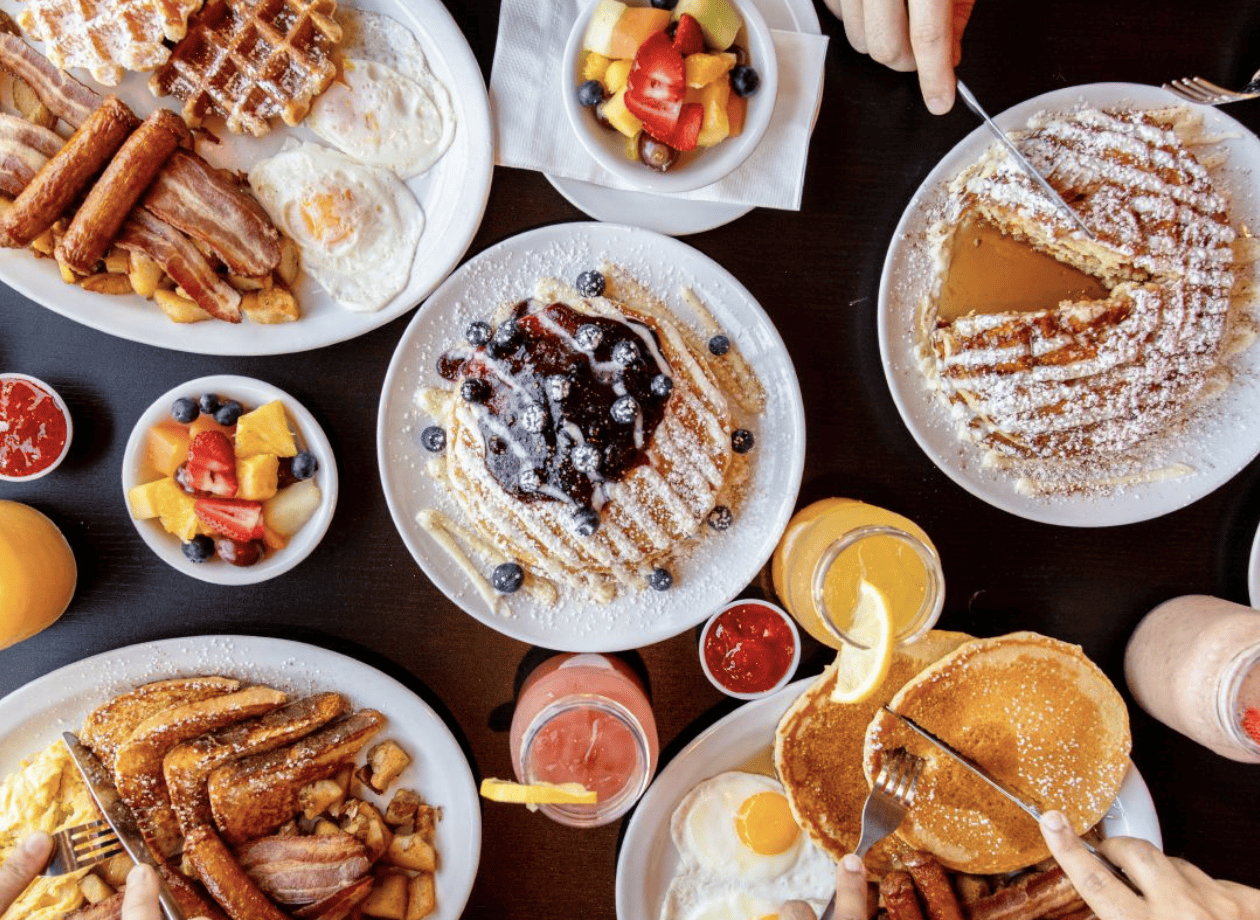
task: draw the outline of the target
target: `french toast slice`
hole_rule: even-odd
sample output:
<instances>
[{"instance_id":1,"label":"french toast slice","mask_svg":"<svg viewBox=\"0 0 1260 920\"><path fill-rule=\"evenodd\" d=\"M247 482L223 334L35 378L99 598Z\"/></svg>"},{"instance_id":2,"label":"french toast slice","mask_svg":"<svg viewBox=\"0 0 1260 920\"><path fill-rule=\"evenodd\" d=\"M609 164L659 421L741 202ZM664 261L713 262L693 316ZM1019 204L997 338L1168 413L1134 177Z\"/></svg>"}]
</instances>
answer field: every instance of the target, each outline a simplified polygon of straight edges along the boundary
<instances>
[{"instance_id":1,"label":"french toast slice","mask_svg":"<svg viewBox=\"0 0 1260 920\"><path fill-rule=\"evenodd\" d=\"M341 765L351 760L385 723L385 717L378 711L364 708L284 748L252 756L218 767L211 772L207 785L213 819L224 840L233 846L266 835L293 817L300 810L299 793L303 785L333 775Z\"/></svg>"},{"instance_id":2,"label":"french toast slice","mask_svg":"<svg viewBox=\"0 0 1260 920\"><path fill-rule=\"evenodd\" d=\"M349 707L345 697L336 692L327 692L300 699L272 711L257 719L241 723L178 745L168 751L163 761L163 771L171 803L181 827L185 833L194 825L211 823L212 819L207 788L208 777L214 769L241 758L270 751L298 740L345 713Z\"/></svg>"},{"instance_id":3,"label":"french toast slice","mask_svg":"<svg viewBox=\"0 0 1260 920\"><path fill-rule=\"evenodd\" d=\"M153 845L167 857L179 852L182 841L179 824L171 807L163 774L163 757L173 746L203 734L264 714L287 702L286 693L266 686L255 686L235 692L166 708L137 725L129 737L118 749L114 765L115 783L121 798L136 810L142 826Z\"/></svg>"},{"instance_id":4,"label":"french toast slice","mask_svg":"<svg viewBox=\"0 0 1260 920\"><path fill-rule=\"evenodd\" d=\"M158 681L142 685L112 698L87 716L79 733L80 740L96 755L107 768L112 770L118 749L128 738L139 724L167 708L236 691L241 685L239 680L218 676L199 676Z\"/></svg>"}]
</instances>

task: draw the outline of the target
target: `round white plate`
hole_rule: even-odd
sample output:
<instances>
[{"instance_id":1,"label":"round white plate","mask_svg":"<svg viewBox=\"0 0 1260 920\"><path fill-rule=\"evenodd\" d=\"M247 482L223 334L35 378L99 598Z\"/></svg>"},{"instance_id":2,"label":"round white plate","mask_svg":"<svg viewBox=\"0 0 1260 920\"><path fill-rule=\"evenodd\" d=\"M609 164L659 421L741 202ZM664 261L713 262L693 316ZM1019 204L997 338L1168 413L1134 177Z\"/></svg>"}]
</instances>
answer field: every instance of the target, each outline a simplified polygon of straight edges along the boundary
<instances>
[{"instance_id":1,"label":"round white plate","mask_svg":"<svg viewBox=\"0 0 1260 920\"><path fill-rule=\"evenodd\" d=\"M397 741L414 759L398 780L398 787L412 788L443 811L434 845L441 857L435 879L438 907L435 920L454 920L460 916L470 894L479 862L481 839L480 805L471 770L457 741L441 718L422 700L398 681L355 659L311 645L272 638L223 635L161 640L124 647L73 663L33 681L0 699L0 776L13 772L22 761L60 739L62 731L77 731L86 715L109 698L141 683L182 676L220 674L268 684L298 696L331 689L343 693L354 706L376 708L389 720L382 734Z\"/></svg>"},{"instance_id":2,"label":"round white plate","mask_svg":"<svg viewBox=\"0 0 1260 920\"><path fill-rule=\"evenodd\" d=\"M170 418L171 407L176 398L187 397L197 400L203 393L215 393L221 400L236 399L247 412L278 399L282 403L294 427L298 448L311 451L319 465L314 479L321 492L320 505L310 519L292 536L288 544L252 566L242 567L233 566L216 557L202 563L193 563L184 556L180 539L165 530L157 519L131 520L143 540L167 564L196 579L218 585L248 585L265 581L289 571L308 556L322 539L332 521L338 496L338 470L330 442L314 416L290 395L269 383L238 375L216 375L196 379L175 387L157 399L138 419L127 442L121 473L124 509L129 509L128 495L132 487L151 480L140 478L148 466L144 456L147 432L154 426Z\"/></svg>"},{"instance_id":3,"label":"round white plate","mask_svg":"<svg viewBox=\"0 0 1260 920\"><path fill-rule=\"evenodd\" d=\"M378 453L383 489L394 521L407 547L428 577L457 605L488 626L514 638L552 649L577 652L626 650L668 638L700 622L744 588L770 556L793 510L803 470L805 437L801 395L792 362L776 329L748 291L718 264L680 241L640 229L593 222L542 227L501 242L464 264L429 299L402 336L385 379L378 422ZM441 353L462 341L469 321L489 318L500 304L530 297L539 278L554 277L569 280L604 261L618 262L656 293L684 320L693 315L680 296L680 287L689 285L730 335L756 371L768 395L766 411L754 418L735 417L756 434L749 487L735 524L724 533L708 533L675 567L676 584L667 592L624 592L606 606L571 600L550 608L540 606L521 591L506 600L511 614L497 615L488 608L461 568L415 520L419 511L436 507L459 520L459 512L424 466L431 455L418 444L419 434L432 420L414 404L417 388L443 384L434 367Z\"/></svg>"},{"instance_id":4,"label":"round white plate","mask_svg":"<svg viewBox=\"0 0 1260 920\"><path fill-rule=\"evenodd\" d=\"M1248 566L1248 581L1249 603L1251 607L1260 609L1260 528L1258 528L1252 546Z\"/></svg>"},{"instance_id":5,"label":"round white plate","mask_svg":"<svg viewBox=\"0 0 1260 920\"><path fill-rule=\"evenodd\" d=\"M1194 419L1181 446L1169 460L1187 463L1195 472L1184 477L1131 486L1106 494L1081 493L1045 498L1019 494L1012 476L982 466L982 450L959 438L943 399L929 389L915 357L914 315L930 276L930 255L924 241L931 209L942 202L948 181L995 143L986 128L978 127L941 160L911 199L895 231L883 269L878 300L879 343L889 387L902 418L919 445L938 467L960 486L991 505L1030 520L1067 526L1094 527L1126 524L1159 517L1203 497L1230 479L1260 452L1260 424L1256 424L1254 407L1260 403L1260 347L1254 346L1234 360L1235 378L1224 395ZM1234 227L1260 227L1260 201L1254 193L1254 172L1260 168L1260 139L1218 108L1202 107L1207 134L1221 137L1220 147L1228 152L1228 163L1216 173L1221 191L1230 199ZM1007 131L1022 128L1032 114L1045 109L1068 108L1084 102L1096 107L1125 106L1155 108L1184 103L1160 88L1135 84L1107 83L1065 88L1036 97L999 114L994 120Z\"/></svg>"},{"instance_id":6,"label":"round white plate","mask_svg":"<svg viewBox=\"0 0 1260 920\"><path fill-rule=\"evenodd\" d=\"M296 291L303 316L298 322L273 325L208 321L186 325L172 323L156 305L135 295L113 296L95 294L64 283L53 260L36 258L25 250L0 250L0 280L40 304L85 325L119 337L180 351L221 355L262 355L305 351L356 337L382 326L413 308L457 265L473 239L487 203L493 166L493 147L488 98L479 67L459 27L440 0L354 0L349 6L389 15L410 29L424 48L430 70L449 89L457 120L455 136L445 155L427 173L406 181L424 211L426 222L407 287L377 313L355 313L338 306L308 275L301 276ZM324 143L305 127L287 128L281 123L263 138L230 135L216 119L209 122L221 144L202 139L197 151L215 165L241 171L277 152L287 138ZM139 113L147 113L159 104L147 88L147 74L131 74L116 88L103 88L79 69L72 74L98 91L117 93ZM0 6L16 15L17 3L5 0ZM165 99L160 103L177 108L176 101Z\"/></svg>"},{"instance_id":7,"label":"round white plate","mask_svg":"<svg viewBox=\"0 0 1260 920\"><path fill-rule=\"evenodd\" d=\"M703 232L730 223L752 210L752 206L736 203L687 200L628 190L613 189L593 183L548 175L547 179L564 198L580 210L597 220L631 225L670 235L679 236ZM817 14L810 0L752 0L770 28L816 34L821 32Z\"/></svg>"},{"instance_id":8,"label":"round white plate","mask_svg":"<svg viewBox=\"0 0 1260 920\"><path fill-rule=\"evenodd\" d=\"M760 763L770 764L775 730L784 713L815 678L799 680L773 695L744 705L706 729L663 768L633 813L620 847L616 879L616 904L618 920L657 920L669 886L680 862L670 835L670 819L679 802L698 782L728 770L758 770ZM1118 795L1102 824L1105 836L1138 836L1163 848L1158 821L1149 792L1136 767L1131 764Z\"/></svg>"}]
</instances>

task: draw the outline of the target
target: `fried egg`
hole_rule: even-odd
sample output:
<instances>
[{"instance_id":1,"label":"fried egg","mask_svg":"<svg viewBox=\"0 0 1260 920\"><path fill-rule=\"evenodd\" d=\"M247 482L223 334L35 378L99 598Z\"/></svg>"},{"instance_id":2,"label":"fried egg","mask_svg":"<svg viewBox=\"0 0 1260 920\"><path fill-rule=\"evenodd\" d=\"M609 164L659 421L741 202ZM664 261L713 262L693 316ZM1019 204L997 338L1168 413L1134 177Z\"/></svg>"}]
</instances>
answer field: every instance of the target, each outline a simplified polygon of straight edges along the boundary
<instances>
[{"instance_id":1,"label":"fried egg","mask_svg":"<svg viewBox=\"0 0 1260 920\"><path fill-rule=\"evenodd\" d=\"M287 147L275 156L258 162L249 172L249 184L277 226L300 246L303 267L339 304L354 312L378 311L406 287L424 224L424 213L412 192L395 174L382 168L363 165L337 151L305 142Z\"/></svg>"},{"instance_id":2,"label":"fried egg","mask_svg":"<svg viewBox=\"0 0 1260 920\"><path fill-rule=\"evenodd\" d=\"M680 802L671 819L671 835L680 857L680 867L670 886L660 920L760 920L777 915L778 907L787 900L802 899L820 909L834 889L834 865L796 825L781 784L772 777L741 772L726 772L700 783Z\"/></svg>"}]
</instances>

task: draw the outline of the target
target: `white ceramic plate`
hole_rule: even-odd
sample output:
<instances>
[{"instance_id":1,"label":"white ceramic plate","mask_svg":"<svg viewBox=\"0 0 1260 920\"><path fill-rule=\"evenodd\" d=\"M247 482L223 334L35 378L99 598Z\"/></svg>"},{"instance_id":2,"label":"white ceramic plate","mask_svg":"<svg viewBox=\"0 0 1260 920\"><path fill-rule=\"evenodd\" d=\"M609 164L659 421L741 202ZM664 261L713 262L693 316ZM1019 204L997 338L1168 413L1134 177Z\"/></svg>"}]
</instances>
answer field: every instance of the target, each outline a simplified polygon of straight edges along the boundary
<instances>
[{"instance_id":1,"label":"white ceramic plate","mask_svg":"<svg viewBox=\"0 0 1260 920\"><path fill-rule=\"evenodd\" d=\"M616 874L616 903L618 920L657 920L669 886L680 862L670 834L670 819L679 802L698 782L728 770L760 770L771 763L774 732L785 711L816 678L807 678L791 684L774 695L744 705L709 727L664 767L637 806L621 843ZM1103 823L1105 836L1139 836L1163 848L1158 821L1148 789L1132 763L1119 793Z\"/></svg>"},{"instance_id":2,"label":"white ceramic plate","mask_svg":"<svg viewBox=\"0 0 1260 920\"><path fill-rule=\"evenodd\" d=\"M1258 528L1252 544L1248 567L1248 580L1249 604L1254 608L1260 609L1260 528Z\"/></svg>"},{"instance_id":3,"label":"white ceramic plate","mask_svg":"<svg viewBox=\"0 0 1260 920\"><path fill-rule=\"evenodd\" d=\"M488 199L493 163L493 147L487 94L479 67L462 33L440 0L354 0L349 6L394 17L414 33L424 48L430 70L449 89L458 124L450 149L429 172L406 182L424 210L426 222L407 287L377 313L353 313L339 306L305 273L296 288L304 317L294 323L271 325L209 321L187 325L173 324L157 306L136 296L100 296L62 282L55 262L17 250L0 250L0 280L27 297L78 322L116 336L179 351L223 355L255 355L300 352L352 338L384 325L414 307L458 264L475 235ZM214 119L209 124L222 143L199 142L198 151L215 165L241 170L278 151L287 138L323 143L307 129L278 127L262 139L231 135ZM158 103L147 88L147 74L130 74L117 88L103 89L80 69L72 74L97 90L117 93L139 113L149 113ZM11 0L2 0L0 7L16 15L19 6ZM177 105L166 98L161 104Z\"/></svg>"},{"instance_id":4,"label":"white ceramic plate","mask_svg":"<svg viewBox=\"0 0 1260 920\"><path fill-rule=\"evenodd\" d=\"M607 224L583 223L550 226L521 234L486 250L461 267L429 299L402 336L385 379L378 422L378 454L383 488L394 521L407 547L428 577L455 603L483 623L507 635L551 649L579 652L624 650L668 638L700 622L744 588L770 556L794 508L804 463L804 414L798 382L787 350L770 320L748 291L717 263L679 241L644 230ZM442 352L460 342L470 320L490 317L500 304L530 296L539 277L557 277L572 282L580 272L607 260L622 264L685 319L692 314L679 295L681 286L690 285L756 370L768 394L767 409L758 417L738 420L756 433L751 482L736 523L727 532L707 534L675 567L676 585L667 592L625 592L608 605L598 606L572 600L552 608L540 607L522 591L508 599L511 615L492 614L463 571L416 521L418 511L436 507L459 519L454 505L424 468L429 455L418 443L419 433L433 421L413 403L417 388L442 384L434 366Z\"/></svg>"},{"instance_id":5,"label":"white ceramic plate","mask_svg":"<svg viewBox=\"0 0 1260 920\"><path fill-rule=\"evenodd\" d=\"M703 232L732 222L752 210L752 206L736 203L684 200L634 191L615 189L583 181L547 175L547 179L562 196L581 211L598 220L626 224L676 236ZM818 16L810 0L752 0L770 28L816 34L820 32Z\"/></svg>"},{"instance_id":6,"label":"white ceramic plate","mask_svg":"<svg viewBox=\"0 0 1260 920\"><path fill-rule=\"evenodd\" d=\"M982 154L994 141L984 127L978 127L941 160L911 199L894 234L883 269L878 302L879 342L886 374L895 403L912 435L937 466L960 486L990 504L1020 517L1051 524L1087 527L1120 525L1159 517L1199 499L1226 482L1260 452L1260 425L1255 424L1254 407L1260 404L1260 347L1252 347L1235 360L1235 378L1223 397L1199 414L1172 460L1187 463L1195 472L1182 478L1134 486L1106 495L1084 493L1048 498L1017 494L1012 476L982 466L982 451L959 438L942 399L930 391L916 363L913 319L921 295L930 278L930 257L924 242L930 209L942 201L948 181ZM1203 107L1207 134L1224 136L1220 146L1228 152L1227 166L1217 173L1223 193L1230 199L1233 226L1260 227L1260 201L1254 194L1254 172L1260 168L1260 139L1219 109ZM1084 102L1097 107L1124 105L1151 108L1180 104L1180 99L1157 87L1111 82L1067 88L1027 100L994 118L1006 131L1023 127L1031 115L1044 109L1069 108Z\"/></svg>"},{"instance_id":7,"label":"white ceramic plate","mask_svg":"<svg viewBox=\"0 0 1260 920\"><path fill-rule=\"evenodd\" d=\"M215 393L221 400L236 399L247 412L275 399L282 402L294 427L299 449L309 450L319 463L314 479L321 492L321 502L315 513L282 550L275 551L253 566L239 567L231 565L216 557L204 563L193 563L184 557L180 539L167 532L156 519L132 521L144 541L166 563L190 576L209 583L224 585L248 585L267 580L287 572L308 556L318 544L330 525L338 497L338 472L332 448L322 428L308 410L282 390L262 381L234 375L218 375L195 379L175 387L160 397L142 414L134 427L126 445L122 469L123 513L129 514L127 496L131 487L151 480L141 478L148 468L144 455L146 434L151 427L170 418L171 407L175 399L186 396L195 400L205 393Z\"/></svg>"},{"instance_id":8,"label":"white ceramic plate","mask_svg":"<svg viewBox=\"0 0 1260 920\"><path fill-rule=\"evenodd\" d=\"M302 643L270 638L243 636L201 636L157 641L124 647L73 663L26 684L0 700L0 776L14 771L21 761L58 740L62 731L76 731L89 711L126 689L154 680L203 674L221 674L269 684L298 696L319 691L339 690L357 707L374 707L389 719L382 736L394 738L414 759L400 777L397 786L413 789L444 811L434 844L441 858L436 876L437 920L454 920L460 916L472 888L480 857L481 831L480 805L472 773L459 745L442 719L412 691L384 673L345 655Z\"/></svg>"}]
</instances>

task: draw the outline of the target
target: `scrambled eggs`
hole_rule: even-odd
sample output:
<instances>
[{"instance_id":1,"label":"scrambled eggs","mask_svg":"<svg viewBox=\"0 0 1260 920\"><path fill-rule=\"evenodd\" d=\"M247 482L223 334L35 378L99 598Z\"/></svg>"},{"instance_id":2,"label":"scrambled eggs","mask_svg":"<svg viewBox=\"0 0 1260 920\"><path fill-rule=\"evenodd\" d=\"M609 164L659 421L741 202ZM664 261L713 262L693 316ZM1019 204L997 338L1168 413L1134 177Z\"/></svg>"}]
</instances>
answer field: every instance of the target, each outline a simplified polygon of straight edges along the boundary
<instances>
[{"instance_id":1,"label":"scrambled eggs","mask_svg":"<svg viewBox=\"0 0 1260 920\"><path fill-rule=\"evenodd\" d=\"M6 858L26 835L35 830L51 832L99 818L99 814L87 788L64 745L59 741L29 760L23 762L18 770L0 782L0 859ZM0 918L0 920L58 920L79 907L84 899L77 884L84 871L54 878L38 878Z\"/></svg>"}]
</instances>

